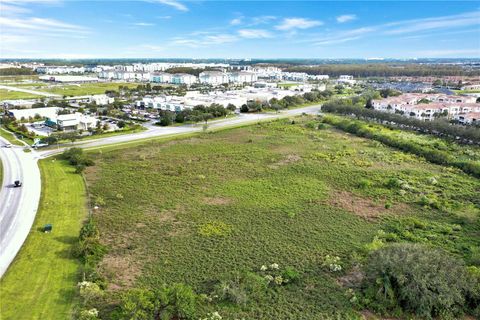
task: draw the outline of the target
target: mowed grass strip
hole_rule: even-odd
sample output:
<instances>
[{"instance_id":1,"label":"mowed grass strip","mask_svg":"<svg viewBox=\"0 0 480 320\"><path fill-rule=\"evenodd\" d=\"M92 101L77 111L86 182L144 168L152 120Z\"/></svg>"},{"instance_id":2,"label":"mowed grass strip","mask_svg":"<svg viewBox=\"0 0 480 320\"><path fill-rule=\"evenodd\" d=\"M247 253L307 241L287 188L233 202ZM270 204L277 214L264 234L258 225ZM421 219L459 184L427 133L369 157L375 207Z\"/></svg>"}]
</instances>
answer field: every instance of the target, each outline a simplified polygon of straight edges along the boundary
<instances>
[{"instance_id":1,"label":"mowed grass strip","mask_svg":"<svg viewBox=\"0 0 480 320\"><path fill-rule=\"evenodd\" d=\"M25 99L29 99L40 98L43 96L24 92L16 91L12 91L4 89L0 89L0 100L6 100Z\"/></svg>"},{"instance_id":2,"label":"mowed grass strip","mask_svg":"<svg viewBox=\"0 0 480 320\"><path fill-rule=\"evenodd\" d=\"M10 132L0 127L0 136L4 138L10 142L10 143L14 145L23 146L24 144L19 141L19 140L14 137L13 133Z\"/></svg>"},{"instance_id":3,"label":"mowed grass strip","mask_svg":"<svg viewBox=\"0 0 480 320\"><path fill-rule=\"evenodd\" d=\"M86 190L82 177L74 172L74 168L61 161L47 159L39 162L42 176L42 193L40 207L30 234L16 258L0 282L0 319L4 320L15 319L69 319L76 299L76 284L78 280L79 261L74 257L73 247L77 240L82 221L86 215ZM53 233L42 233L41 228L48 223L53 224Z\"/></svg>"}]
</instances>

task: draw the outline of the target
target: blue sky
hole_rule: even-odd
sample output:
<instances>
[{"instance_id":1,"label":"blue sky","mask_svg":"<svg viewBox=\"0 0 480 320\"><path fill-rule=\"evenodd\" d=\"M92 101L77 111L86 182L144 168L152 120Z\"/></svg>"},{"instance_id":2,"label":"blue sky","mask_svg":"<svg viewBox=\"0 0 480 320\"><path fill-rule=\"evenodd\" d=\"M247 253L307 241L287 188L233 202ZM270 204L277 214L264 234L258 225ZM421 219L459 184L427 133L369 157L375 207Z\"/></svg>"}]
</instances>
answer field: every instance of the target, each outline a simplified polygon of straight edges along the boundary
<instances>
[{"instance_id":1,"label":"blue sky","mask_svg":"<svg viewBox=\"0 0 480 320\"><path fill-rule=\"evenodd\" d=\"M134 57L157 58L404 58L427 57L480 57L480 6L478 1L333 1L208 1L159 0L129 1L21 0L0 0L0 57L5 58L130 58Z\"/></svg>"}]
</instances>

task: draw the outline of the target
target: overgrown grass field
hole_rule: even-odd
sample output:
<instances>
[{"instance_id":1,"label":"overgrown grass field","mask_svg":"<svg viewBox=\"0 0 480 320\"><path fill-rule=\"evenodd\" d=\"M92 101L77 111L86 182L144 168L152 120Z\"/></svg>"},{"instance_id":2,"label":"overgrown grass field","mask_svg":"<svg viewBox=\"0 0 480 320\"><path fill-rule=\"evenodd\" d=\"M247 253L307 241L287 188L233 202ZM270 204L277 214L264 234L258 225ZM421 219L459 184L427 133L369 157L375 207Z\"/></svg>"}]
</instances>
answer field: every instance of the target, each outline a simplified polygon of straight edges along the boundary
<instances>
[{"instance_id":1,"label":"overgrown grass field","mask_svg":"<svg viewBox=\"0 0 480 320\"><path fill-rule=\"evenodd\" d=\"M73 247L77 242L79 230L86 215L86 191L82 177L74 172L74 168L61 161L53 161L49 159L40 162L42 177L42 189L41 204L31 231L26 241L16 258L0 281L0 316L1 320L32 319L70 319L77 299L77 292L76 285L79 280L79 271L80 263L73 253ZM53 233L42 233L41 228L48 223L53 224Z\"/></svg>"},{"instance_id":2,"label":"overgrown grass field","mask_svg":"<svg viewBox=\"0 0 480 320\"><path fill-rule=\"evenodd\" d=\"M108 252L98 266L99 272L107 281L107 292L114 304L117 292L134 287L157 288L163 284L184 283L193 287L197 293L211 294L213 282L235 271L258 272L260 266L277 263L282 267L293 266L300 274L298 282L269 289L262 298L248 300L246 306L223 302L206 304L202 313L217 311L226 319L298 319L357 318L359 314L347 293L342 276L348 276L365 253L365 248L376 236L389 241L419 242L442 248L473 265L480 265L480 198L480 181L456 169L432 164L421 158L386 147L378 142L356 137L336 130L309 117L291 121L286 119L246 127L199 135L188 139L165 142L152 141L135 147L108 151L93 151L97 166L87 168L87 180L93 203L100 207L93 216ZM327 255L340 256L345 272L333 274L321 266ZM112 305L99 306L102 317L107 319Z\"/></svg>"}]
</instances>

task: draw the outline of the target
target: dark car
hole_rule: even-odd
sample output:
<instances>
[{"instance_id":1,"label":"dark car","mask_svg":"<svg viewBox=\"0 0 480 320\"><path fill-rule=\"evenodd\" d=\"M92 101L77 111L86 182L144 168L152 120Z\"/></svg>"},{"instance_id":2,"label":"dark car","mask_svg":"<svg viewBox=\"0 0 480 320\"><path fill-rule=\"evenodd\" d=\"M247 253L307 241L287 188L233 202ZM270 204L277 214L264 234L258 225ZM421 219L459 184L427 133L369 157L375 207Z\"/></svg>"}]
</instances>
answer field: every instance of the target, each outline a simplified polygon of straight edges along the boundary
<instances>
[{"instance_id":1,"label":"dark car","mask_svg":"<svg viewBox=\"0 0 480 320\"><path fill-rule=\"evenodd\" d=\"M22 186L22 182L18 180L14 181L14 186L15 188L20 187Z\"/></svg>"}]
</instances>

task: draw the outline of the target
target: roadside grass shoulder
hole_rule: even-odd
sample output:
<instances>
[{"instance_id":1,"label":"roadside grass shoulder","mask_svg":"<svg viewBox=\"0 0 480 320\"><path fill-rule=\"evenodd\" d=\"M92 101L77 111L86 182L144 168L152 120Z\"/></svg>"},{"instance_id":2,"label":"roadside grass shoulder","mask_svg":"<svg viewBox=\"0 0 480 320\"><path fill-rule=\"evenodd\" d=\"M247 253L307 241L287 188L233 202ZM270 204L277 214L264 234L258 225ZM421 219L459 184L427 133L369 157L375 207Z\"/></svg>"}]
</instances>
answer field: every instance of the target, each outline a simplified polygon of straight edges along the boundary
<instances>
[{"instance_id":1,"label":"roadside grass shoulder","mask_svg":"<svg viewBox=\"0 0 480 320\"><path fill-rule=\"evenodd\" d=\"M0 318L5 320L26 319L57 319L62 320L71 318L77 297L76 284L79 280L79 270L80 264L74 253L74 246L77 242L79 231L83 220L86 216L86 191L82 177L74 173L75 169L64 162L57 160L47 159L39 162L42 176L42 192L40 206L32 228L28 237L14 261L0 281ZM53 231L49 233L42 233L41 228L48 223L53 224Z\"/></svg>"},{"instance_id":2,"label":"roadside grass shoulder","mask_svg":"<svg viewBox=\"0 0 480 320\"><path fill-rule=\"evenodd\" d=\"M20 146L24 146L24 144L16 138L12 132L8 131L1 127L0 128L0 136L4 138L10 142L12 144Z\"/></svg>"}]
</instances>

